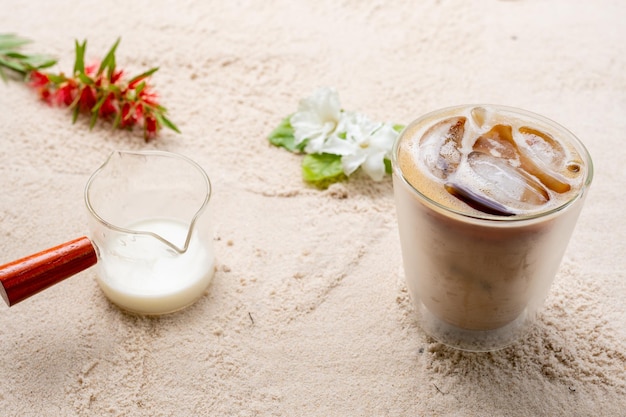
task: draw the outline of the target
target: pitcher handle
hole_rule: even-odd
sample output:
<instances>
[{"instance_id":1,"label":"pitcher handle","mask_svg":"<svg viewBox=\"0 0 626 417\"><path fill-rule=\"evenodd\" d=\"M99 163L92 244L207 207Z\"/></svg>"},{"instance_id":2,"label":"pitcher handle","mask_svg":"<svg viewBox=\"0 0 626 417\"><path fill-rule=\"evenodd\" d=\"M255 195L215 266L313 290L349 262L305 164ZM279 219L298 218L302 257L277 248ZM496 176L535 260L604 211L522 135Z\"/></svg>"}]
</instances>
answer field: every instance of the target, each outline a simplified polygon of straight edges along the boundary
<instances>
[{"instance_id":1,"label":"pitcher handle","mask_svg":"<svg viewBox=\"0 0 626 417\"><path fill-rule=\"evenodd\" d=\"M97 263L97 253L89 238L84 236L18 260L0 266L0 294L9 307L73 275L86 269Z\"/></svg>"}]
</instances>

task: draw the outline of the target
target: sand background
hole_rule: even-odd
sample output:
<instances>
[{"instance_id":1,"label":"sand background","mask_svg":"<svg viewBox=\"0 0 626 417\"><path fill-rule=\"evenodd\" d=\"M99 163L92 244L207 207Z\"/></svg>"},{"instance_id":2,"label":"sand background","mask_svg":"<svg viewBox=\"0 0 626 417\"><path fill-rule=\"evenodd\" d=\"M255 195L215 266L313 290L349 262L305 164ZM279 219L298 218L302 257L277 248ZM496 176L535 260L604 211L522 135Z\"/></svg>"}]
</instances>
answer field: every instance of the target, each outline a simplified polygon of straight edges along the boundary
<instances>
[{"instance_id":1,"label":"sand background","mask_svg":"<svg viewBox=\"0 0 626 417\"><path fill-rule=\"evenodd\" d=\"M52 53L59 59L58 70L72 71L75 40L88 39L87 58L99 59L121 35L117 64L133 74L159 65L153 81L181 135L166 131L155 141L146 145L139 133L113 131L101 124L89 132L85 118L72 125L70 113L41 104L32 90L17 82L0 85L0 262L6 262L88 233L82 191L89 176L114 149L163 149L189 155L206 169L215 187L212 202L218 269L207 295L185 311L156 319L125 315L105 299L90 269L12 308L0 307L0 408L2 416L331 416L626 416L626 266L624 202L626 107L626 3L616 0L589 2L523 0L515 1L290 1L280 0L220 2L80 1L31 2L0 0L0 32L14 32L33 40L27 51ZM319 85L337 88L344 108L364 112L374 119L405 123L435 108L474 102L499 103L538 112L568 127L589 147L597 169L590 194L537 327L526 340L497 353L471 354L454 351L426 337L417 326L404 282L391 180L375 183L360 175L322 192L301 182L300 157L269 145L265 136Z\"/></svg>"}]
</instances>

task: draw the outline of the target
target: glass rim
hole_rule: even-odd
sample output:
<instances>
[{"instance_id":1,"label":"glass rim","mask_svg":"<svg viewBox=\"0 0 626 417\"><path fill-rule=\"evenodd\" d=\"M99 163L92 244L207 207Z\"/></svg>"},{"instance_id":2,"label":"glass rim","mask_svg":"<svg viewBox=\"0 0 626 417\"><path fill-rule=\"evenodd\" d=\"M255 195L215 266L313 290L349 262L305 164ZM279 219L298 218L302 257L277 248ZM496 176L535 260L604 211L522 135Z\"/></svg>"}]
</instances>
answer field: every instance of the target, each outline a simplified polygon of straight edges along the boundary
<instances>
[{"instance_id":1,"label":"glass rim","mask_svg":"<svg viewBox=\"0 0 626 417\"><path fill-rule=\"evenodd\" d=\"M468 219L498 223L515 223L544 218L564 210L582 197L591 184L594 174L593 163L589 151L579 138L562 125L542 115L523 109L505 105L480 103L481 104L468 104L445 107L426 113L409 123L398 135L393 144L391 156L392 171L402 182L407 187L418 197L446 213ZM546 210L525 214L510 216L504 216L485 213L476 214L453 208L436 201L424 194L409 182L402 172L397 160L399 145L404 136L411 128L436 115L460 109L472 108L473 107L488 107L522 115L536 119L564 133L576 148L584 162L586 170L584 181L580 188L572 197L555 207Z\"/></svg>"},{"instance_id":2,"label":"glass rim","mask_svg":"<svg viewBox=\"0 0 626 417\"><path fill-rule=\"evenodd\" d=\"M212 186L209 178L205 170L196 162L188 157L178 153L168 151L150 150L137 151L133 150L117 150L110 153L106 160L92 173L87 182L84 189L84 198L87 209L93 218L101 224L108 228L125 234L151 236L157 239L180 254L185 253L188 249L191 238L192 232L199 217L205 210L208 206L212 193ZM121 156L122 154L140 156L157 156L178 159L187 163L196 170L203 180L206 187L204 200L196 211L189 224L184 246L181 248L157 234L153 232L130 229L116 225L106 220L100 216L91 201L89 193L92 185L95 180L102 171L112 160L116 155Z\"/></svg>"}]
</instances>

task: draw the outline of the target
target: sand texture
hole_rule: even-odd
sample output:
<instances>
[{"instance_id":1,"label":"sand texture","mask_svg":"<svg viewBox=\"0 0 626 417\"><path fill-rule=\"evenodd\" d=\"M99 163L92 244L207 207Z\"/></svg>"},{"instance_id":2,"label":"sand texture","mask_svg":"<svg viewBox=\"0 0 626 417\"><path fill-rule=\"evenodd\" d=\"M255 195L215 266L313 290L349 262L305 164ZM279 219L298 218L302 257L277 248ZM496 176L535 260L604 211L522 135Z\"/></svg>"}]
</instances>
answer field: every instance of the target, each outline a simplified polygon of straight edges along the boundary
<instances>
[{"instance_id":1,"label":"sand texture","mask_svg":"<svg viewBox=\"0 0 626 417\"><path fill-rule=\"evenodd\" d=\"M211 204L217 269L211 288L196 304L179 313L152 319L124 314L103 296L91 268L14 307L0 306L0 415L12 416L626 416L626 213L624 209L626 98L626 3L619 0L576 2L566 0L286 1L78 1L32 2L0 0L0 33L16 33L34 40L25 50L53 54L60 60L55 69L70 72L74 63L74 41L88 39L87 59L100 58L119 36L118 65L133 74L159 65L153 81L170 116L183 134L166 131L147 145L139 132L113 131L104 123L89 130L85 117L72 124L69 111L44 105L32 89L16 81L0 84L0 264L88 233L83 191L87 179L114 149L155 149L179 152L196 160L208 172L214 187ZM301 157L269 145L266 137L282 118L296 110L298 101L323 85L337 88L344 108L362 112L374 119L405 124L430 110L465 103L498 103L538 112L568 127L587 145L595 164L595 176L588 198L537 326L526 339L500 352L475 354L454 351L428 338L417 325L403 276L391 177L377 184L361 174L321 191L301 181Z\"/></svg>"}]
</instances>

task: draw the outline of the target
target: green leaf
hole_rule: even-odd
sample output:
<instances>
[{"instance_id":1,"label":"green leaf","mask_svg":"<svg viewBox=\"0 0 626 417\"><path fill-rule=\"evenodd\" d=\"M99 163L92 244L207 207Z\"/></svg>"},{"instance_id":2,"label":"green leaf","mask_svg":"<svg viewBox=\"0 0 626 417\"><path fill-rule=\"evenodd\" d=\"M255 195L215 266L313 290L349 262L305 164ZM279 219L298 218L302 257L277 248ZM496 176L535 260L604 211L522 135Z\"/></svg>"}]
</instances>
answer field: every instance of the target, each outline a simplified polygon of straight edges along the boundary
<instances>
[{"instance_id":1,"label":"green leaf","mask_svg":"<svg viewBox=\"0 0 626 417\"><path fill-rule=\"evenodd\" d=\"M122 91L122 90L119 86L114 84L110 84L108 87L109 92L112 92L117 96L121 95Z\"/></svg>"},{"instance_id":2,"label":"green leaf","mask_svg":"<svg viewBox=\"0 0 626 417\"><path fill-rule=\"evenodd\" d=\"M150 76L156 72L160 68L156 67L154 68L153 68L132 78L128 83L130 85L131 85L135 82L141 79L146 78Z\"/></svg>"},{"instance_id":3,"label":"green leaf","mask_svg":"<svg viewBox=\"0 0 626 417\"><path fill-rule=\"evenodd\" d=\"M10 60L2 59L0 56L0 65L13 70L20 73L24 75L26 72L24 66L17 62Z\"/></svg>"},{"instance_id":4,"label":"green leaf","mask_svg":"<svg viewBox=\"0 0 626 417\"><path fill-rule=\"evenodd\" d=\"M108 94L104 94L98 101L95 106L91 109L92 114L91 117L90 124L89 128L92 129L95 125L96 124L100 109L106 100L108 96Z\"/></svg>"},{"instance_id":5,"label":"green leaf","mask_svg":"<svg viewBox=\"0 0 626 417\"><path fill-rule=\"evenodd\" d=\"M159 123L168 128L180 134L181 133L177 126L164 115L159 113L155 113L155 116L159 122Z\"/></svg>"},{"instance_id":6,"label":"green leaf","mask_svg":"<svg viewBox=\"0 0 626 417\"><path fill-rule=\"evenodd\" d=\"M384 159L385 171L388 174L392 174L393 170L392 169L392 165L390 160L386 158Z\"/></svg>"},{"instance_id":7,"label":"green leaf","mask_svg":"<svg viewBox=\"0 0 626 417\"><path fill-rule=\"evenodd\" d=\"M298 153L302 152L306 144L304 141L296 146L293 128L290 123L290 116L286 116L280 123L268 136L269 142L276 146L284 148L291 152Z\"/></svg>"},{"instance_id":8,"label":"green leaf","mask_svg":"<svg viewBox=\"0 0 626 417\"><path fill-rule=\"evenodd\" d=\"M332 154L322 153L324 154L308 154L304 156L302 163L302 171L303 179L319 188L326 189L330 184L346 179L341 162L341 156Z\"/></svg>"},{"instance_id":9,"label":"green leaf","mask_svg":"<svg viewBox=\"0 0 626 417\"><path fill-rule=\"evenodd\" d=\"M166 113L166 108L161 105L158 104L150 106L156 111L162 113Z\"/></svg>"},{"instance_id":10,"label":"green leaf","mask_svg":"<svg viewBox=\"0 0 626 417\"><path fill-rule=\"evenodd\" d=\"M3 54L8 57L18 59L23 59L27 58L27 56L21 53L13 51L7 51L3 53Z\"/></svg>"},{"instance_id":11,"label":"green leaf","mask_svg":"<svg viewBox=\"0 0 626 417\"><path fill-rule=\"evenodd\" d=\"M394 130L399 133L400 132L405 128L405 125L399 124L394 124L393 127Z\"/></svg>"},{"instance_id":12,"label":"green leaf","mask_svg":"<svg viewBox=\"0 0 626 417\"><path fill-rule=\"evenodd\" d=\"M27 71L39 70L40 69L48 68L56 64L56 59L45 55L27 55L20 59L21 63Z\"/></svg>"},{"instance_id":13,"label":"green leaf","mask_svg":"<svg viewBox=\"0 0 626 417\"><path fill-rule=\"evenodd\" d=\"M89 128L91 131L95 125L97 121L98 117L98 112L96 111L92 113L90 120Z\"/></svg>"},{"instance_id":14,"label":"green leaf","mask_svg":"<svg viewBox=\"0 0 626 417\"><path fill-rule=\"evenodd\" d=\"M0 34L0 66L7 68L24 76L29 72L35 70L49 67L55 64L56 60L46 55L40 55L34 54L30 55L19 52L16 49L30 42L29 40L10 34ZM6 75L3 71L0 75L6 80Z\"/></svg>"},{"instance_id":15,"label":"green leaf","mask_svg":"<svg viewBox=\"0 0 626 417\"><path fill-rule=\"evenodd\" d=\"M145 81L142 81L142 82L138 84L134 90L136 95L136 97L138 97L145 87L146 85Z\"/></svg>"},{"instance_id":16,"label":"green leaf","mask_svg":"<svg viewBox=\"0 0 626 417\"><path fill-rule=\"evenodd\" d=\"M75 40L75 56L74 75L84 75L85 69L84 58L87 44L87 40L84 40L82 44Z\"/></svg>"},{"instance_id":17,"label":"green leaf","mask_svg":"<svg viewBox=\"0 0 626 417\"><path fill-rule=\"evenodd\" d=\"M80 73L79 75L78 73L78 77L81 82L87 85L92 85L94 84L94 80L93 80L88 76L84 73Z\"/></svg>"},{"instance_id":18,"label":"green leaf","mask_svg":"<svg viewBox=\"0 0 626 417\"><path fill-rule=\"evenodd\" d=\"M59 74L47 73L48 79L53 83L57 85L67 81L67 76L66 78L63 74Z\"/></svg>"},{"instance_id":19,"label":"green leaf","mask_svg":"<svg viewBox=\"0 0 626 417\"><path fill-rule=\"evenodd\" d=\"M25 63L33 69L43 69L51 67L57 63L56 59L52 57L44 55L33 55L29 56L25 59Z\"/></svg>"},{"instance_id":20,"label":"green leaf","mask_svg":"<svg viewBox=\"0 0 626 417\"><path fill-rule=\"evenodd\" d=\"M3 51L11 50L15 49L27 44L31 43L31 41L25 38L22 38L14 34L0 34L0 52Z\"/></svg>"},{"instance_id":21,"label":"green leaf","mask_svg":"<svg viewBox=\"0 0 626 417\"><path fill-rule=\"evenodd\" d=\"M71 105L75 105L73 109L72 121L73 125L77 120L80 111L80 107L77 105L78 101L78 96L77 98L73 104Z\"/></svg>"},{"instance_id":22,"label":"green leaf","mask_svg":"<svg viewBox=\"0 0 626 417\"><path fill-rule=\"evenodd\" d=\"M121 38L118 38L105 57L102 61L100 66L97 72L98 75L102 74L105 69L107 70L107 75L109 79L111 79L116 67L115 54L116 49L121 41Z\"/></svg>"},{"instance_id":23,"label":"green leaf","mask_svg":"<svg viewBox=\"0 0 626 417\"><path fill-rule=\"evenodd\" d=\"M121 122L122 114L122 112L121 111L117 111L114 119L112 123L112 128L114 129L118 128Z\"/></svg>"}]
</instances>

